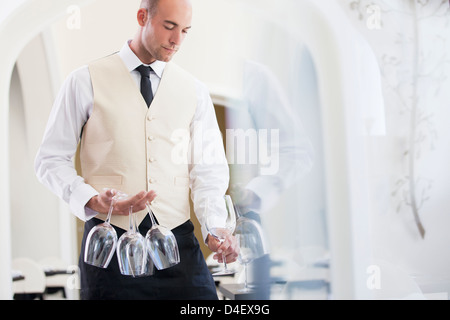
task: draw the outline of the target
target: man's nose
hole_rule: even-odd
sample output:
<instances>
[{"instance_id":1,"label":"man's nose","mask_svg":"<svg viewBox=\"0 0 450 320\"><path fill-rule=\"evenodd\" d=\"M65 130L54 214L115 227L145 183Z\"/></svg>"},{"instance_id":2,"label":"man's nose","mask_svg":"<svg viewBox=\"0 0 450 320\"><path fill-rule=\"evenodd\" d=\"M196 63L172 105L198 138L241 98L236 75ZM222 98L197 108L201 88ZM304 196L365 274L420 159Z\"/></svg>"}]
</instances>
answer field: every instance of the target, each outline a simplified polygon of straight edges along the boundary
<instances>
[{"instance_id":1,"label":"man's nose","mask_svg":"<svg viewBox=\"0 0 450 320\"><path fill-rule=\"evenodd\" d=\"M182 32L181 32L176 31L172 33L170 40L171 44L174 44L178 46L181 44L183 37Z\"/></svg>"}]
</instances>

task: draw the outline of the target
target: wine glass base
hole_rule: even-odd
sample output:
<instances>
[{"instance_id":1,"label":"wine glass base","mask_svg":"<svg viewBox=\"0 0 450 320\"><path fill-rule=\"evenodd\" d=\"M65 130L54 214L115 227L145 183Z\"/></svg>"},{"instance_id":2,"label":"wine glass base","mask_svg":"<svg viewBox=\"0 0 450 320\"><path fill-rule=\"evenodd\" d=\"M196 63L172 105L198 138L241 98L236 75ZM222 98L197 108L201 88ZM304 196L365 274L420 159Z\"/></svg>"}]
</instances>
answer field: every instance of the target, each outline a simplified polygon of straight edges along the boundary
<instances>
[{"instance_id":1,"label":"wine glass base","mask_svg":"<svg viewBox=\"0 0 450 320\"><path fill-rule=\"evenodd\" d=\"M223 276L232 275L236 273L235 271L231 270L223 270L221 271L220 271L212 273L212 276Z\"/></svg>"},{"instance_id":2,"label":"wine glass base","mask_svg":"<svg viewBox=\"0 0 450 320\"><path fill-rule=\"evenodd\" d=\"M241 284L242 287L236 290L237 292L242 293L255 293L256 291L256 286L252 284L247 284L247 286L244 285L246 284Z\"/></svg>"}]
</instances>

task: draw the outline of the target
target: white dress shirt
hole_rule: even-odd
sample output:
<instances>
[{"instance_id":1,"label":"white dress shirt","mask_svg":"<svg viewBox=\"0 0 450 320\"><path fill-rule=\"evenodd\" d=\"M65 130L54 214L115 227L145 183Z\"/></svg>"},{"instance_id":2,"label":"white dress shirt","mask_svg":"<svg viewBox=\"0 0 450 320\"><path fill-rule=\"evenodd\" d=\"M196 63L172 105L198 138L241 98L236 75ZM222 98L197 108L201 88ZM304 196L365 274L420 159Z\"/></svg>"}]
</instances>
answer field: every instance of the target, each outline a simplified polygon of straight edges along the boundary
<instances>
[{"instance_id":1,"label":"white dress shirt","mask_svg":"<svg viewBox=\"0 0 450 320\"><path fill-rule=\"evenodd\" d=\"M62 86L52 108L42 142L35 160L35 169L38 180L46 186L59 197L69 204L70 211L83 221L89 220L98 213L84 206L88 201L98 193L93 187L85 183L84 179L78 175L74 167L73 158L76 152L83 126L91 115L93 108L93 91L88 66L84 66L71 73ZM228 187L229 177L228 167L218 126L213 105L208 91L205 85L196 80L196 89L198 104L190 128L191 141L201 141L201 145L204 150L214 150L215 161L202 161L197 158L195 163L189 163L191 196L194 206L194 210L202 227L203 240L206 238L204 200L209 196L224 195ZM130 48L128 41L118 53L139 88L141 76L139 72L135 70L142 63ZM153 69L150 78L154 95L156 94L166 63L160 61L156 61L150 65ZM194 154L194 143L190 143L190 153ZM219 132L212 137L210 132Z\"/></svg>"}]
</instances>

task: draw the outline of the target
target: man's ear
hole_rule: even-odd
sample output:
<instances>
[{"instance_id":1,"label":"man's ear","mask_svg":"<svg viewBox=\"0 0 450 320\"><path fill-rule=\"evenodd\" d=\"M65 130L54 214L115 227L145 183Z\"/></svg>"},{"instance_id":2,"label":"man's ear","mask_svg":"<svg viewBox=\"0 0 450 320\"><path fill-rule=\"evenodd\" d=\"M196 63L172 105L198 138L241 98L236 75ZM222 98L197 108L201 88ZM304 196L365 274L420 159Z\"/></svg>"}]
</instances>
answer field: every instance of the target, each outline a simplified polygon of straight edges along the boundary
<instances>
[{"instance_id":1,"label":"man's ear","mask_svg":"<svg viewBox=\"0 0 450 320\"><path fill-rule=\"evenodd\" d=\"M149 17L147 9L143 8L140 8L137 13L137 18L138 24L142 27L144 27L147 23Z\"/></svg>"}]
</instances>

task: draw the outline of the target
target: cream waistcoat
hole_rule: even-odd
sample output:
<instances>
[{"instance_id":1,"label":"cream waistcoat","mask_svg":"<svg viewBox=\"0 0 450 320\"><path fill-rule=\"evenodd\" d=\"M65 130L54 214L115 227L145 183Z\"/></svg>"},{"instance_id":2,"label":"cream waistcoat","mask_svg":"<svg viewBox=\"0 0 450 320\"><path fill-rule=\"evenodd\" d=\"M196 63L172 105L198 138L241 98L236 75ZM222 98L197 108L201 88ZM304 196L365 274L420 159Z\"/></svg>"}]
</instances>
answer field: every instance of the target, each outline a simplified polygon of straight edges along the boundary
<instances>
[{"instance_id":1,"label":"cream waistcoat","mask_svg":"<svg viewBox=\"0 0 450 320\"><path fill-rule=\"evenodd\" d=\"M94 95L94 104L93 111L83 130L80 148L80 156L81 176L100 193L105 188L113 188L132 195L144 190L156 190L157 196L151 207L160 224L172 229L188 220L190 216L189 195L189 172L187 163L190 126L197 104L194 80L191 76L173 63L166 64L159 87L149 108L148 108L135 82L119 56L115 54L94 62L89 67ZM112 215L111 223L123 229L129 229L128 216L118 216ZM145 217L147 210L135 213L139 224ZM105 220L106 214L98 214L98 218Z\"/></svg>"}]
</instances>

